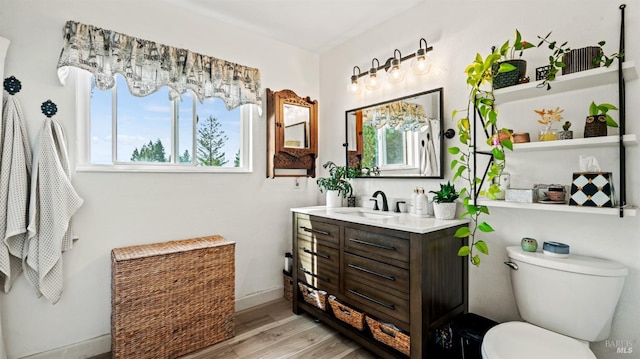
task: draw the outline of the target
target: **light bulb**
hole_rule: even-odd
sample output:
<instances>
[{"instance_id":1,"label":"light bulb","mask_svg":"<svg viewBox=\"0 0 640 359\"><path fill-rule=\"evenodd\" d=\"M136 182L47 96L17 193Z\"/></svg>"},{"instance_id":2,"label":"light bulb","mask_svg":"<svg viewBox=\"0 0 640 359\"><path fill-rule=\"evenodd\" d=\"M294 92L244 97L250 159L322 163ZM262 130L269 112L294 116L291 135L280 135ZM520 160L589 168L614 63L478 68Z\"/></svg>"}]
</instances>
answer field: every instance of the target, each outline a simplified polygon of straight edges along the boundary
<instances>
[{"instance_id":1,"label":"light bulb","mask_svg":"<svg viewBox=\"0 0 640 359\"><path fill-rule=\"evenodd\" d=\"M367 77L365 81L365 87L369 90L376 90L380 88L382 84L383 80L380 73L377 72L376 68L372 68L369 70L369 74Z\"/></svg>"},{"instance_id":2,"label":"light bulb","mask_svg":"<svg viewBox=\"0 0 640 359\"><path fill-rule=\"evenodd\" d=\"M427 54L430 49L425 39L421 37L419 44L419 48L416 52L411 64L412 72L417 76L424 75L430 72L431 68L431 60ZM424 49L423 45L424 42Z\"/></svg>"},{"instance_id":3,"label":"light bulb","mask_svg":"<svg viewBox=\"0 0 640 359\"><path fill-rule=\"evenodd\" d=\"M357 95L361 93L362 89L361 85L358 81L358 77L356 75L352 75L350 80L347 86L347 90L349 94L353 95Z\"/></svg>"},{"instance_id":4,"label":"light bulb","mask_svg":"<svg viewBox=\"0 0 640 359\"><path fill-rule=\"evenodd\" d=\"M430 72L431 68L431 62L430 58L426 55L426 51L423 49L419 49L416 53L416 55L412 61L411 67L412 71L415 75L424 75Z\"/></svg>"},{"instance_id":5,"label":"light bulb","mask_svg":"<svg viewBox=\"0 0 640 359\"><path fill-rule=\"evenodd\" d=\"M387 76L389 81L395 83L397 83L403 81L404 77L404 70L400 65L400 60L395 58L391 60L391 64L388 70L386 71L388 72Z\"/></svg>"}]
</instances>

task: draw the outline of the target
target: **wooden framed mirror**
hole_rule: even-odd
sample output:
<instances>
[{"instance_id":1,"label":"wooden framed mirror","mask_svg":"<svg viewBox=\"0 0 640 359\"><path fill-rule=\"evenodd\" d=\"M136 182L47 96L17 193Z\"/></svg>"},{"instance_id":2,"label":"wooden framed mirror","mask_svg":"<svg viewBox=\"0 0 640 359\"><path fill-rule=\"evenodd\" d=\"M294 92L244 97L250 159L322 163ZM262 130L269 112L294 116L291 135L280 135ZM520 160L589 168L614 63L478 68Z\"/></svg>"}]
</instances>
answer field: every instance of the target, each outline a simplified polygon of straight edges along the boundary
<instances>
[{"instance_id":1,"label":"wooden framed mirror","mask_svg":"<svg viewBox=\"0 0 640 359\"><path fill-rule=\"evenodd\" d=\"M278 177L299 177L304 176L315 177L315 164L317 156L317 122L318 104L317 100L312 100L308 97L304 98L300 97L294 92L287 89L279 91L267 90L267 177L271 178Z\"/></svg>"},{"instance_id":2,"label":"wooden framed mirror","mask_svg":"<svg viewBox=\"0 0 640 359\"><path fill-rule=\"evenodd\" d=\"M371 178L443 178L443 164L444 154L442 112L443 104L443 88L437 88L416 94L346 111L346 165L361 169L364 176L371 176ZM367 170L375 167L375 176Z\"/></svg>"}]
</instances>

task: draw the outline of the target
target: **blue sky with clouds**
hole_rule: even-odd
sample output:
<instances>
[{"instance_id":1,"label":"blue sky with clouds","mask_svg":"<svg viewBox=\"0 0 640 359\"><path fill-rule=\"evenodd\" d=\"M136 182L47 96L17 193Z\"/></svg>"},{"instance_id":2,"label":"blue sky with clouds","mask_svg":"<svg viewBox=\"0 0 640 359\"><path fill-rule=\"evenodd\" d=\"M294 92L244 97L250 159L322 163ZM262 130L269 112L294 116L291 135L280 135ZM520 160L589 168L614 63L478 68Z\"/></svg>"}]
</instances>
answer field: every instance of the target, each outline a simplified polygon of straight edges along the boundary
<instances>
[{"instance_id":1,"label":"blue sky with clouds","mask_svg":"<svg viewBox=\"0 0 640 359\"><path fill-rule=\"evenodd\" d=\"M136 97L130 94L125 81L121 76L117 75L118 122L117 127L117 162L129 162L135 148L140 149L143 145L160 139L165 148L166 154L170 154L172 144L171 131L171 122L172 108L168 95L168 89L164 87L154 93L144 97ZM111 90L102 91L94 87L91 100L91 164L111 164L112 130L112 120ZM201 122L212 116L221 123L221 127L228 139L223 150L228 161L224 166L233 166L233 161L236 153L240 147L240 107L228 112L222 100L213 98L200 103L196 98L196 111ZM182 97L179 107L178 135L179 137L178 152L181 156L187 149L193 158L193 131L192 127L194 94L188 90Z\"/></svg>"}]
</instances>

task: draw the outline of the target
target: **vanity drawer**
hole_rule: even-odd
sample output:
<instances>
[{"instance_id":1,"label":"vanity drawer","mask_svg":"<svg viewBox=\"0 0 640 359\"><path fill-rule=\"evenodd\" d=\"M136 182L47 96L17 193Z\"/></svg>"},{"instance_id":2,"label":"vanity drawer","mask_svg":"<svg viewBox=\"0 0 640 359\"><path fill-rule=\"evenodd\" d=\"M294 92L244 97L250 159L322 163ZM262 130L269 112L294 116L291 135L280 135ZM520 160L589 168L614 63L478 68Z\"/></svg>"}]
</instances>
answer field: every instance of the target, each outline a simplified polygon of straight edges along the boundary
<instances>
[{"instance_id":1,"label":"vanity drawer","mask_svg":"<svg viewBox=\"0 0 640 359\"><path fill-rule=\"evenodd\" d=\"M408 269L409 255L409 241L405 239L383 234L345 227L344 250L361 256L404 268Z\"/></svg>"},{"instance_id":2,"label":"vanity drawer","mask_svg":"<svg viewBox=\"0 0 640 359\"><path fill-rule=\"evenodd\" d=\"M339 252L337 249L322 245L317 244L300 238L298 238L297 246L297 262L298 278L315 287L330 291L337 292L339 277Z\"/></svg>"},{"instance_id":3,"label":"vanity drawer","mask_svg":"<svg viewBox=\"0 0 640 359\"><path fill-rule=\"evenodd\" d=\"M331 293L338 293L338 285L339 277L338 273L324 270L315 272L312 270L303 266L299 266L298 271L298 280L319 289L324 290Z\"/></svg>"},{"instance_id":4,"label":"vanity drawer","mask_svg":"<svg viewBox=\"0 0 640 359\"><path fill-rule=\"evenodd\" d=\"M370 313L382 319L389 318L393 318L387 320L395 322L395 320L399 321L398 326L405 330L409 330L410 317L409 314L409 300L398 297L381 291L367 284L356 281L348 277L344 277L344 289L343 296L355 304L360 309L366 313Z\"/></svg>"},{"instance_id":5,"label":"vanity drawer","mask_svg":"<svg viewBox=\"0 0 640 359\"><path fill-rule=\"evenodd\" d=\"M344 263L343 272L345 279L357 281L368 285L379 290L407 299L409 299L409 270L397 267L345 252L344 257Z\"/></svg>"},{"instance_id":6,"label":"vanity drawer","mask_svg":"<svg viewBox=\"0 0 640 359\"><path fill-rule=\"evenodd\" d=\"M329 270L334 272L338 272L339 266L339 250L334 248L315 243L302 238L298 238L297 245L298 246L297 251L299 262L311 268L316 268Z\"/></svg>"},{"instance_id":7,"label":"vanity drawer","mask_svg":"<svg viewBox=\"0 0 640 359\"><path fill-rule=\"evenodd\" d=\"M314 217L297 214L297 232L298 238L303 238L315 243L324 244L335 248L339 248L339 226L337 225L319 221Z\"/></svg>"}]
</instances>

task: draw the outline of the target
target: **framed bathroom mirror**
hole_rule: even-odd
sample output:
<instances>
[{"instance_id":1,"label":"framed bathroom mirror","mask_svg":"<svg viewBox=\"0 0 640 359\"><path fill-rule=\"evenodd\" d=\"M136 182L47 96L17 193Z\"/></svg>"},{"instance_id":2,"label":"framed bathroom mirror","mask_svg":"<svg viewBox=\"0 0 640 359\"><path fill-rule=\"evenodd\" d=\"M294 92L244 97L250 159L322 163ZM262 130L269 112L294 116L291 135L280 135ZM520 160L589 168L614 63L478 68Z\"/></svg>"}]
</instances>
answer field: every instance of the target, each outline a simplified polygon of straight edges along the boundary
<instances>
[{"instance_id":1,"label":"framed bathroom mirror","mask_svg":"<svg viewBox=\"0 0 640 359\"><path fill-rule=\"evenodd\" d=\"M360 169L363 176L370 176L374 178L443 178L444 172L443 168L444 152L442 115L443 103L443 88L437 88L416 94L346 111L346 165Z\"/></svg>"},{"instance_id":2,"label":"framed bathroom mirror","mask_svg":"<svg viewBox=\"0 0 640 359\"><path fill-rule=\"evenodd\" d=\"M283 105L284 113L284 147L289 148L309 148L310 136L309 138L310 116L310 107L284 103Z\"/></svg>"},{"instance_id":3,"label":"framed bathroom mirror","mask_svg":"<svg viewBox=\"0 0 640 359\"><path fill-rule=\"evenodd\" d=\"M300 177L304 176L315 177L315 164L318 153L317 134L318 108L318 100L312 100L308 97L301 97L291 90L286 89L278 91L267 90L267 177L271 178L278 177Z\"/></svg>"}]
</instances>

